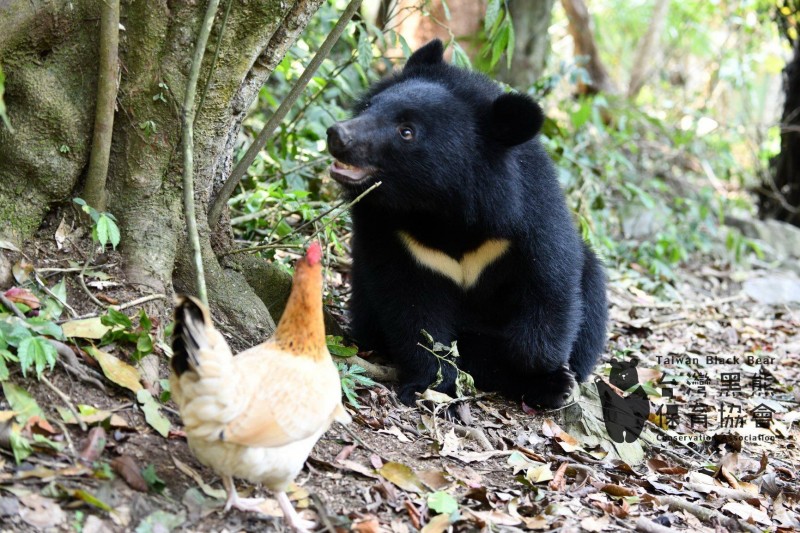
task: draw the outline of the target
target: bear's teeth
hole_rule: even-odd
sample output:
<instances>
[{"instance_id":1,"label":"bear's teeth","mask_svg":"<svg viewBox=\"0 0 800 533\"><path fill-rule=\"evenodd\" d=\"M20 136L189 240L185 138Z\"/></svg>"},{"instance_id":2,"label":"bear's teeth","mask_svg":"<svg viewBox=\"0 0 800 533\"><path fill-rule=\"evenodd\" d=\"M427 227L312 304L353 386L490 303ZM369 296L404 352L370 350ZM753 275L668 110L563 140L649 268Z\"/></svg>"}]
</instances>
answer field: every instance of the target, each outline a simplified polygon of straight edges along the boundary
<instances>
[{"instance_id":1,"label":"bear's teeth","mask_svg":"<svg viewBox=\"0 0 800 533\"><path fill-rule=\"evenodd\" d=\"M344 169L353 169L356 168L352 165L347 164L342 162L338 160L336 160L336 165L341 168Z\"/></svg>"}]
</instances>

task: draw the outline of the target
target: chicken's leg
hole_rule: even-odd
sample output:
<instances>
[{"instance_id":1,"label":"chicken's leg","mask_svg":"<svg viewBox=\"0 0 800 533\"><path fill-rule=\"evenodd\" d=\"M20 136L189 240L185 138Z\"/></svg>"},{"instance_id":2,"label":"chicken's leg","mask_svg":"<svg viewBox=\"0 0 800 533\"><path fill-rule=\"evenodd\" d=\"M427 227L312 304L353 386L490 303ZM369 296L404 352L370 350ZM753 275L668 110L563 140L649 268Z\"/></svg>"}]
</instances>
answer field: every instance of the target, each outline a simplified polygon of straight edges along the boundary
<instances>
[{"instance_id":1,"label":"chicken's leg","mask_svg":"<svg viewBox=\"0 0 800 533\"><path fill-rule=\"evenodd\" d=\"M231 508L235 508L242 511L259 512L264 512L258 507L266 500L263 498L242 498L238 497L232 476L222 476L223 485L226 490L228 495L224 510L226 512Z\"/></svg>"},{"instance_id":2,"label":"chicken's leg","mask_svg":"<svg viewBox=\"0 0 800 533\"><path fill-rule=\"evenodd\" d=\"M308 533L316 524L313 522L302 519L295 510L287 495L284 491L281 491L276 493L278 502L283 512L288 525L293 528L299 533Z\"/></svg>"}]
</instances>

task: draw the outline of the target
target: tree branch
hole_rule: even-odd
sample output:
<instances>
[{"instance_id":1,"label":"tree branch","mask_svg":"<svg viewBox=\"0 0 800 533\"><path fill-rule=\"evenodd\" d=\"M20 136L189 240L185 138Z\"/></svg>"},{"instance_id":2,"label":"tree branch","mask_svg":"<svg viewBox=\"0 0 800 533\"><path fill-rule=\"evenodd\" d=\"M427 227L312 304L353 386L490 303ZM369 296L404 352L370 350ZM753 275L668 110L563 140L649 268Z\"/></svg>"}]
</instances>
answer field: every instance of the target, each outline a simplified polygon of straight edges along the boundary
<instances>
[{"instance_id":1,"label":"tree branch","mask_svg":"<svg viewBox=\"0 0 800 533\"><path fill-rule=\"evenodd\" d=\"M214 228L218 222L223 209L238 183L272 134L294 104L343 32L346 26L361 4L362 0L351 0L341 17L308 65L287 96L259 133L243 157L237 164L219 191L209 211L209 227Z\"/></svg>"},{"instance_id":2,"label":"tree branch","mask_svg":"<svg viewBox=\"0 0 800 533\"><path fill-rule=\"evenodd\" d=\"M111 146L117 90L119 29L119 0L107 0L99 3L101 7L99 46L99 61L95 118L91 153L83 195L87 203L99 211L104 211L106 202L106 184Z\"/></svg>"},{"instance_id":3,"label":"tree branch","mask_svg":"<svg viewBox=\"0 0 800 533\"><path fill-rule=\"evenodd\" d=\"M183 194L186 224L195 268L198 298L208 308L208 301L200 242L195 213L193 151L193 127L195 115L194 103L200 68L210 32L214 21L219 0L209 0L195 48L189 77L187 83L182 113L182 140L184 160L183 179Z\"/></svg>"}]
</instances>

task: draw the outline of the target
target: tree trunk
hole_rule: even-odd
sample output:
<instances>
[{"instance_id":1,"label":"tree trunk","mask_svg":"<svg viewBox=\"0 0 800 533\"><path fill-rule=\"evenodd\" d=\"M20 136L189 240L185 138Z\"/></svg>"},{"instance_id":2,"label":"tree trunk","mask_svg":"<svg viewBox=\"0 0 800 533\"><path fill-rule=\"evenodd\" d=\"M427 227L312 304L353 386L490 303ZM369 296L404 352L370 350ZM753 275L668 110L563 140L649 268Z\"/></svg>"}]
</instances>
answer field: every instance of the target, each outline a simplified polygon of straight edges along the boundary
<instances>
[{"instance_id":1,"label":"tree trunk","mask_svg":"<svg viewBox=\"0 0 800 533\"><path fill-rule=\"evenodd\" d=\"M588 74L590 79L589 83L578 83L578 94L616 93L617 89L610 77L599 55L591 27L591 21L587 6L583 0L560 0L568 19L568 30L573 40L575 56L584 56L588 58L584 67Z\"/></svg>"},{"instance_id":2,"label":"tree trunk","mask_svg":"<svg viewBox=\"0 0 800 533\"><path fill-rule=\"evenodd\" d=\"M800 38L794 41L794 55L792 61L784 68L784 87L785 101L781 124L781 153L771 161L771 174L766 177L767 181L759 192L759 213L764 218L774 218L800 227Z\"/></svg>"},{"instance_id":3,"label":"tree trunk","mask_svg":"<svg viewBox=\"0 0 800 533\"><path fill-rule=\"evenodd\" d=\"M508 0L508 8L512 17L515 36L515 44L511 68L507 68L507 63L501 60L498 76L501 80L519 90L525 90L532 86L542 74L545 68L550 47L550 40L548 32L551 20L552 9L556 0Z\"/></svg>"},{"instance_id":4,"label":"tree trunk","mask_svg":"<svg viewBox=\"0 0 800 533\"><path fill-rule=\"evenodd\" d=\"M128 279L159 292L194 292L194 278L187 243L181 198L180 112L194 44L206 6L205 2L154 0L123 0L120 10L121 31L119 53L121 75L107 185L108 210L118 218L122 235L121 250ZM21 0L0 0L0 56L6 76L6 103L15 134L0 127L0 237L19 244L34 234L51 205L81 195L82 180L89 159L97 79L100 2L89 0L54 0L44 3ZM243 341L261 340L275 327L269 313L233 262L219 261L216 254L232 244L227 223L212 236L207 223L207 209L212 195L232 169L233 151L243 117L259 90L323 0L253 0L245 3L234 0L222 37L220 50L205 100L196 117L194 158L197 213L210 298L217 317L238 331ZM198 97L208 76L223 17L220 8L202 65Z\"/></svg>"},{"instance_id":5,"label":"tree trunk","mask_svg":"<svg viewBox=\"0 0 800 533\"><path fill-rule=\"evenodd\" d=\"M655 0L653 11L647 30L640 40L633 66L628 89L628 98L635 99L639 92L653 72L654 68L658 63L657 59L660 55L659 46L661 36L665 27L670 0Z\"/></svg>"}]
</instances>

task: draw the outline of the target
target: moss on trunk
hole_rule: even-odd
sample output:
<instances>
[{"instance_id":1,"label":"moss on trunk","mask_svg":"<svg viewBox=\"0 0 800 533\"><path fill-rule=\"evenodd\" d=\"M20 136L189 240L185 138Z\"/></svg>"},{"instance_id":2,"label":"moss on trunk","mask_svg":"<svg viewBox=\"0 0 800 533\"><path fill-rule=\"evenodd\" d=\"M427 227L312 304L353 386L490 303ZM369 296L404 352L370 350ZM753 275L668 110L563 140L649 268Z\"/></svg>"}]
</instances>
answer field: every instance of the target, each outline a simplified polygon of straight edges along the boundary
<instances>
[{"instance_id":1,"label":"moss on trunk","mask_svg":"<svg viewBox=\"0 0 800 533\"><path fill-rule=\"evenodd\" d=\"M108 210L118 217L122 234L121 248L128 279L159 292L193 292L193 274L188 261L181 195L180 110L194 44L206 3L158 0L123 0L121 4L120 66L121 75L108 180ZM24 0L11 0L0 8L0 61L6 74L6 102L15 133L0 128L0 237L19 244L34 233L52 203L66 201L81 192L81 181L88 161L93 123L97 65L99 4L92 0L55 1L42 5ZM233 3L222 38L218 60L211 76L210 88L195 121L195 178L198 219L212 305L219 319L235 328L246 341L261 339L275 327L267 308L248 285L244 275L221 265L210 242L223 251L231 241L227 226L212 236L206 220L206 209L215 188L230 172L236 139L245 114L264 82L323 0L254 0ZM221 12L216 20L200 76L200 89L208 77L222 19Z\"/></svg>"}]
</instances>

